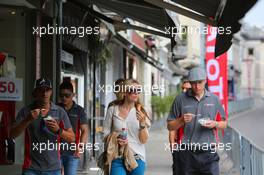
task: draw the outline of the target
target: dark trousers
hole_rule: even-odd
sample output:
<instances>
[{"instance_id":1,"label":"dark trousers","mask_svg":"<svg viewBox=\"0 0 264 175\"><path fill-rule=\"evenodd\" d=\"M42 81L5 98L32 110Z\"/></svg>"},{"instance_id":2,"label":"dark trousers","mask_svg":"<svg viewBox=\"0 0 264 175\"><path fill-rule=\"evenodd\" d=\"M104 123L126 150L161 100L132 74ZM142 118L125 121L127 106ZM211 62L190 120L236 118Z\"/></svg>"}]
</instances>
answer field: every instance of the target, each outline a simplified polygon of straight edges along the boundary
<instances>
[{"instance_id":1,"label":"dark trousers","mask_svg":"<svg viewBox=\"0 0 264 175\"><path fill-rule=\"evenodd\" d=\"M14 139L8 138L7 140L8 146L7 159L10 161L14 162L15 160L15 143Z\"/></svg>"},{"instance_id":2,"label":"dark trousers","mask_svg":"<svg viewBox=\"0 0 264 175\"><path fill-rule=\"evenodd\" d=\"M173 151L172 155L173 161L172 169L173 171L173 175L182 175L183 173L182 164L184 163L181 163L179 155L180 154L179 151Z\"/></svg>"},{"instance_id":3,"label":"dark trousers","mask_svg":"<svg viewBox=\"0 0 264 175\"><path fill-rule=\"evenodd\" d=\"M176 154L178 154L178 161L180 164L180 169L184 169L183 170L180 175L219 175L219 157L217 153L205 152L200 152L184 151L180 151Z\"/></svg>"}]
</instances>

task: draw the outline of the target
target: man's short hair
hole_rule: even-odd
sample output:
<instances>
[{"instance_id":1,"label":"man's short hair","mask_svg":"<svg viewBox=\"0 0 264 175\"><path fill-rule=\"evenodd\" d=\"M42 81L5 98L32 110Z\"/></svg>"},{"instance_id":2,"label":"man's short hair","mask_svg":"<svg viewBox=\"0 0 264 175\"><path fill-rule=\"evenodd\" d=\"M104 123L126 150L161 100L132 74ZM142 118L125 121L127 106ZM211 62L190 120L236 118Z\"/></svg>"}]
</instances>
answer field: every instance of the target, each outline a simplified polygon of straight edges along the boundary
<instances>
[{"instance_id":1,"label":"man's short hair","mask_svg":"<svg viewBox=\"0 0 264 175\"><path fill-rule=\"evenodd\" d=\"M125 79L121 78L117 79L114 83L116 85L120 85L124 83Z\"/></svg>"},{"instance_id":2,"label":"man's short hair","mask_svg":"<svg viewBox=\"0 0 264 175\"><path fill-rule=\"evenodd\" d=\"M121 78L117 79L114 83L114 90L115 92L122 91L122 87L125 81L125 79Z\"/></svg>"},{"instance_id":3,"label":"man's short hair","mask_svg":"<svg viewBox=\"0 0 264 175\"><path fill-rule=\"evenodd\" d=\"M73 87L72 83L68 81L65 81L61 83L60 86L60 90L66 89L71 91L72 93L73 91Z\"/></svg>"},{"instance_id":4,"label":"man's short hair","mask_svg":"<svg viewBox=\"0 0 264 175\"><path fill-rule=\"evenodd\" d=\"M190 83L190 81L189 80L185 80L181 82L183 83L181 84Z\"/></svg>"},{"instance_id":5,"label":"man's short hair","mask_svg":"<svg viewBox=\"0 0 264 175\"><path fill-rule=\"evenodd\" d=\"M181 79L181 83L183 84L187 82L189 82L188 77L189 76L183 76Z\"/></svg>"}]
</instances>

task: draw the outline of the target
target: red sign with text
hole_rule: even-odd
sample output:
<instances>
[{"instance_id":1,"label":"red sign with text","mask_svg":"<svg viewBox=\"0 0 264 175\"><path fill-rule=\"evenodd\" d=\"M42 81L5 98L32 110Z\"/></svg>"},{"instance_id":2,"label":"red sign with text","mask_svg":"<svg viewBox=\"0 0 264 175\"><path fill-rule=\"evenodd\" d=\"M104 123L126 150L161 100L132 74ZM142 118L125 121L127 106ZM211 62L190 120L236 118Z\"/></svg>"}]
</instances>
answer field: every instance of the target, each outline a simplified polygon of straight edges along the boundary
<instances>
[{"instance_id":1,"label":"red sign with text","mask_svg":"<svg viewBox=\"0 0 264 175\"><path fill-rule=\"evenodd\" d=\"M228 95L227 66L227 53L225 53L216 58L214 57L215 53L215 46L216 40L217 28L215 27L208 26L208 33L206 39L206 65L207 79L209 91L217 95L219 98L225 110L226 116L227 118L228 110Z\"/></svg>"}]
</instances>

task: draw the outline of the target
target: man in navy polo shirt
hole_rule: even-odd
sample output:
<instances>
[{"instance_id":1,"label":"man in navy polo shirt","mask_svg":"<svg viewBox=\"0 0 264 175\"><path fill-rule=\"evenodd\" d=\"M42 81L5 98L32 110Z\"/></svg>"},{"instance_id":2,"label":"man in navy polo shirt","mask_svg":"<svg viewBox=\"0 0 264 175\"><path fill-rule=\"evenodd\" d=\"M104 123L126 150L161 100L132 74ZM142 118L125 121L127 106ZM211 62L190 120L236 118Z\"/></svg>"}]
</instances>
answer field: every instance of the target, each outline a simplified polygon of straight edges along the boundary
<instances>
[{"instance_id":1,"label":"man in navy polo shirt","mask_svg":"<svg viewBox=\"0 0 264 175\"><path fill-rule=\"evenodd\" d=\"M60 86L60 99L62 103L58 104L64 108L67 113L75 134L76 136L76 143L75 141L76 147L75 145L76 150L64 149L66 148L61 147L61 160L63 167L64 171L64 175L73 175L77 174L78 164L79 166L80 151L83 152L88 138L88 121L87 116L84 109L73 101L74 96L75 96L71 82L65 81Z\"/></svg>"},{"instance_id":2,"label":"man in navy polo shirt","mask_svg":"<svg viewBox=\"0 0 264 175\"><path fill-rule=\"evenodd\" d=\"M186 92L181 94L176 97L167 120L169 130L174 130L184 126L184 134L178 148L179 152L179 161L184 171L181 175L219 175L219 157L216 152L217 142L215 135L217 129L224 129L228 126L225 120L225 112L217 96L209 92L205 89L206 79L206 72L201 68L197 67L190 70L188 78L192 88ZM216 121L217 114L221 116L221 121Z\"/></svg>"},{"instance_id":3,"label":"man in navy polo shirt","mask_svg":"<svg viewBox=\"0 0 264 175\"><path fill-rule=\"evenodd\" d=\"M42 174L49 175L57 175L61 174L60 151L59 147L59 143L61 139L65 140L70 143L75 141L75 138L70 122L64 109L54 104L50 100L52 93L52 88L50 80L43 78L41 78L37 80L36 79L33 94L35 101L31 104L22 108L18 113L16 119L16 124L11 130L10 134L12 138L19 136L25 130L25 155L23 167L22 175L38 175Z\"/></svg>"}]
</instances>

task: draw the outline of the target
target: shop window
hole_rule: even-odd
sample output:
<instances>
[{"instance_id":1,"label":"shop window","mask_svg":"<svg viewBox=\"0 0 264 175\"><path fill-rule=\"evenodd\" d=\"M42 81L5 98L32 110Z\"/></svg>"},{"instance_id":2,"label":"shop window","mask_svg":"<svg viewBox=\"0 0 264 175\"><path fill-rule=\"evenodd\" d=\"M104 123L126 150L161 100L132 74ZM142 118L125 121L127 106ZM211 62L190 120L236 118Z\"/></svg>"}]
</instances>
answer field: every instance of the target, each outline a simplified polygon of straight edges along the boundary
<instances>
[{"instance_id":1,"label":"shop window","mask_svg":"<svg viewBox=\"0 0 264 175\"><path fill-rule=\"evenodd\" d=\"M248 55L254 55L254 49L253 48L249 48L248 51Z\"/></svg>"}]
</instances>

